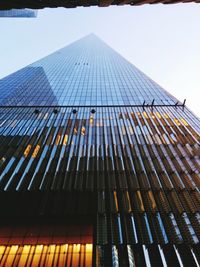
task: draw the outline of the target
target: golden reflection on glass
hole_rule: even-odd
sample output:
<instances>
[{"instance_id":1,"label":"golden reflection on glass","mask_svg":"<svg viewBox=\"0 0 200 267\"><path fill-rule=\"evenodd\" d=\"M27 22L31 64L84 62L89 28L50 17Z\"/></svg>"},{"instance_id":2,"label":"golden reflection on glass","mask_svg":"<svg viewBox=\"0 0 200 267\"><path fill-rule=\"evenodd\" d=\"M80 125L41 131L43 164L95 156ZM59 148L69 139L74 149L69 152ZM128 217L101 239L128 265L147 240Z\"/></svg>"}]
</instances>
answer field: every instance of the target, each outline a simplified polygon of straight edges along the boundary
<instances>
[{"instance_id":1,"label":"golden reflection on glass","mask_svg":"<svg viewBox=\"0 0 200 267\"><path fill-rule=\"evenodd\" d=\"M128 207L128 212L129 212L133 211L131 209L130 199L128 191L126 191L126 196Z\"/></svg>"},{"instance_id":2,"label":"golden reflection on glass","mask_svg":"<svg viewBox=\"0 0 200 267\"><path fill-rule=\"evenodd\" d=\"M129 131L130 135L133 135L134 133L133 129L131 125L129 125Z\"/></svg>"},{"instance_id":3,"label":"golden reflection on glass","mask_svg":"<svg viewBox=\"0 0 200 267\"><path fill-rule=\"evenodd\" d=\"M146 112L144 110L143 114L146 119L148 119L149 118Z\"/></svg>"},{"instance_id":4,"label":"golden reflection on glass","mask_svg":"<svg viewBox=\"0 0 200 267\"><path fill-rule=\"evenodd\" d=\"M77 131L78 132L76 127L74 127L74 131L73 131L75 135L77 135Z\"/></svg>"},{"instance_id":5,"label":"golden reflection on glass","mask_svg":"<svg viewBox=\"0 0 200 267\"><path fill-rule=\"evenodd\" d=\"M164 117L168 119L169 117L167 113L166 114L165 112Z\"/></svg>"},{"instance_id":6,"label":"golden reflection on glass","mask_svg":"<svg viewBox=\"0 0 200 267\"><path fill-rule=\"evenodd\" d=\"M160 119L162 118L162 117L159 112L156 112L157 117Z\"/></svg>"},{"instance_id":7,"label":"golden reflection on glass","mask_svg":"<svg viewBox=\"0 0 200 267\"><path fill-rule=\"evenodd\" d=\"M156 203L152 192L150 191L148 191L148 195L151 202L151 206L154 211L156 210Z\"/></svg>"},{"instance_id":8,"label":"golden reflection on glass","mask_svg":"<svg viewBox=\"0 0 200 267\"><path fill-rule=\"evenodd\" d=\"M139 202L140 208L140 209L143 213L145 211L142 199L140 191L137 191L137 198Z\"/></svg>"},{"instance_id":9,"label":"golden reflection on glass","mask_svg":"<svg viewBox=\"0 0 200 267\"><path fill-rule=\"evenodd\" d=\"M26 158L28 155L31 149L31 145L29 144L26 148L24 152L24 157Z\"/></svg>"},{"instance_id":10,"label":"golden reflection on glass","mask_svg":"<svg viewBox=\"0 0 200 267\"><path fill-rule=\"evenodd\" d=\"M37 145L34 150L33 154L32 155L33 158L37 158L36 157L40 149L40 147L41 146Z\"/></svg>"},{"instance_id":11,"label":"golden reflection on glass","mask_svg":"<svg viewBox=\"0 0 200 267\"><path fill-rule=\"evenodd\" d=\"M174 123L175 121L176 125L180 126L181 125L178 119L176 118L174 118Z\"/></svg>"},{"instance_id":12,"label":"golden reflection on glass","mask_svg":"<svg viewBox=\"0 0 200 267\"><path fill-rule=\"evenodd\" d=\"M84 137L86 129L84 128L86 127L82 126L81 131L81 135L83 135Z\"/></svg>"},{"instance_id":13,"label":"golden reflection on glass","mask_svg":"<svg viewBox=\"0 0 200 267\"><path fill-rule=\"evenodd\" d=\"M59 144L61 138L61 135L58 134L56 138L56 145L60 145Z\"/></svg>"},{"instance_id":14,"label":"golden reflection on glass","mask_svg":"<svg viewBox=\"0 0 200 267\"><path fill-rule=\"evenodd\" d=\"M188 127L188 125L187 121L183 118L180 118L180 119L186 127L187 125Z\"/></svg>"},{"instance_id":15,"label":"golden reflection on glass","mask_svg":"<svg viewBox=\"0 0 200 267\"><path fill-rule=\"evenodd\" d=\"M113 193L114 195L115 207L118 213L118 207L117 194L115 190Z\"/></svg>"},{"instance_id":16,"label":"golden reflection on glass","mask_svg":"<svg viewBox=\"0 0 200 267\"><path fill-rule=\"evenodd\" d=\"M93 116L90 116L90 120L89 121L91 126L93 126L94 119Z\"/></svg>"},{"instance_id":17,"label":"golden reflection on glass","mask_svg":"<svg viewBox=\"0 0 200 267\"><path fill-rule=\"evenodd\" d=\"M66 133L63 140L63 145L67 146L66 145L68 140L68 135Z\"/></svg>"}]
</instances>

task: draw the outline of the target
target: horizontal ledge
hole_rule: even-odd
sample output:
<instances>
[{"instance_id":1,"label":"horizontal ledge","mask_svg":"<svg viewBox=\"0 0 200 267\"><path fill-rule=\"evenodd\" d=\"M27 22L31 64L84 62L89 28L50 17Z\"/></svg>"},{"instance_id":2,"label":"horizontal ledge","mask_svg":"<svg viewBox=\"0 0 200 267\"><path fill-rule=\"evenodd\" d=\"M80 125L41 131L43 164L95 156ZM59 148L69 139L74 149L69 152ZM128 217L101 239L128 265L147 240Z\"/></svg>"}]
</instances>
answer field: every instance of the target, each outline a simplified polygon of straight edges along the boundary
<instances>
[{"instance_id":1,"label":"horizontal ledge","mask_svg":"<svg viewBox=\"0 0 200 267\"><path fill-rule=\"evenodd\" d=\"M126 108L127 107L140 107L145 108L162 107L185 107L185 105L183 104L177 104L179 105L173 104L152 104L154 105L148 104L150 105L144 104L146 105L49 105L41 106L43 105L25 106L26 105L20 106L0 106L0 108L104 108L108 107L109 108L122 107Z\"/></svg>"}]
</instances>

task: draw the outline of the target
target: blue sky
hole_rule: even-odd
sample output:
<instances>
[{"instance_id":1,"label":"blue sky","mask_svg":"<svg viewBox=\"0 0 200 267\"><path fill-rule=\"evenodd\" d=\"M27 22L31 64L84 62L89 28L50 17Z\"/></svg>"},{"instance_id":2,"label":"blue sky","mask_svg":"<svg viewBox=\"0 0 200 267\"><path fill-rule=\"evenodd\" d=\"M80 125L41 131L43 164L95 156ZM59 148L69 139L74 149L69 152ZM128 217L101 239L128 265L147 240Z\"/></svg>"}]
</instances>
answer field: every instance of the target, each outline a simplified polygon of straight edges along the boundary
<instances>
[{"instance_id":1,"label":"blue sky","mask_svg":"<svg viewBox=\"0 0 200 267\"><path fill-rule=\"evenodd\" d=\"M122 55L180 100L187 99L186 103L200 118L200 8L200 4L187 4L165 5L160 4L158 5L147 5L136 7L127 6L102 8L94 7L86 8L66 9L62 8L41 10L38 14L38 18L34 19L27 18L0 18L0 34L1 38L0 45L0 78L9 74L88 34L93 32L101 38Z\"/></svg>"}]
</instances>

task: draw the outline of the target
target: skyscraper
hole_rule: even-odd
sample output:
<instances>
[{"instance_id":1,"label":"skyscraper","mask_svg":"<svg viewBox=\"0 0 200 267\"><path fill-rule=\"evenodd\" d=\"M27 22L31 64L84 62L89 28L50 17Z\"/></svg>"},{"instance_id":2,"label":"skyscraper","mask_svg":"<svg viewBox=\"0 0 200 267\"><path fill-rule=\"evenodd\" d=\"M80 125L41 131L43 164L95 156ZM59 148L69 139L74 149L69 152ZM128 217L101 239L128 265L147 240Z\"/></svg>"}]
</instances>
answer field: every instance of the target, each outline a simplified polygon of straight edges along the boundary
<instances>
[{"instance_id":1,"label":"skyscraper","mask_svg":"<svg viewBox=\"0 0 200 267\"><path fill-rule=\"evenodd\" d=\"M189 266L199 266L200 262L199 238L200 234L199 191L200 153L200 120L180 102L93 34L82 39L8 76L0 81L0 138L1 145L0 168L0 266L153 266Z\"/></svg>"},{"instance_id":2,"label":"skyscraper","mask_svg":"<svg viewBox=\"0 0 200 267\"><path fill-rule=\"evenodd\" d=\"M24 8L26 9L18 9L4 10L0 10L0 17L29 17L34 18L32 17L37 17L37 10L30 9Z\"/></svg>"}]
</instances>

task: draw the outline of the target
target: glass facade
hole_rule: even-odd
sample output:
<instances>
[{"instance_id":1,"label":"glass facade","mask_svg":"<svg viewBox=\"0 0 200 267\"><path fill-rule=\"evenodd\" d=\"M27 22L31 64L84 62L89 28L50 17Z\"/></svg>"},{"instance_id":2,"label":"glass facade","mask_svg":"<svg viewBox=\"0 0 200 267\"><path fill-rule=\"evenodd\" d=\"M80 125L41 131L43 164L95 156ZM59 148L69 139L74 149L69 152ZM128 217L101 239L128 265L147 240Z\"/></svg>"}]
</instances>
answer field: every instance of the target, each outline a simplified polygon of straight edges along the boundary
<instances>
[{"instance_id":1,"label":"glass facade","mask_svg":"<svg viewBox=\"0 0 200 267\"><path fill-rule=\"evenodd\" d=\"M0 81L1 102L0 111L0 220L0 266L7 266L9 261L15 266L37 266L32 263L36 253L38 266L143 266L147 267L162 266L200 266L199 238L200 234L199 192L200 182L200 123L199 119L182 104L177 104L177 100L95 36L90 35L15 73L8 76Z\"/></svg>"},{"instance_id":2,"label":"glass facade","mask_svg":"<svg viewBox=\"0 0 200 267\"><path fill-rule=\"evenodd\" d=\"M103 42L95 37L95 35L90 35L60 50L1 80L0 85L0 100L3 105L68 105L75 106L86 105L90 106L113 105L126 105L143 104L144 100L150 105L154 99L154 104L175 104L177 100L121 56ZM45 93L49 91L49 87L51 87L51 93L55 96L54 100ZM29 97L25 96L29 90ZM37 93L34 92L37 87Z\"/></svg>"},{"instance_id":3,"label":"glass facade","mask_svg":"<svg viewBox=\"0 0 200 267\"><path fill-rule=\"evenodd\" d=\"M37 17L37 12L39 11L35 10L26 8L24 9L16 9L4 10L0 10L0 18L3 17L26 17L26 18L30 17L32 18Z\"/></svg>"}]
</instances>

